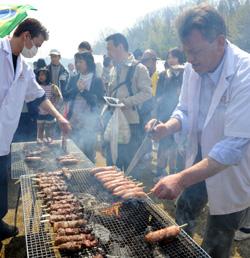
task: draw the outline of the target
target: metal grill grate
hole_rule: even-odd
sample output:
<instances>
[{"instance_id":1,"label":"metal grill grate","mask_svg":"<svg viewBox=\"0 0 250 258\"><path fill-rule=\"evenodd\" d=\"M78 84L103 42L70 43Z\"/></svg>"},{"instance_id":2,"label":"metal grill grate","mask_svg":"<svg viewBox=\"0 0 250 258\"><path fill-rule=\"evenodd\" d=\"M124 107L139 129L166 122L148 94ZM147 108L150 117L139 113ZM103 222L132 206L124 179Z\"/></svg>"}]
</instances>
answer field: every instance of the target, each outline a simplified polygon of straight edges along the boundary
<instances>
[{"instance_id":1,"label":"metal grill grate","mask_svg":"<svg viewBox=\"0 0 250 258\"><path fill-rule=\"evenodd\" d=\"M165 226L174 224L171 218L162 210L149 198L144 201L132 200L123 202L120 211L119 217L105 215L99 211L104 207L108 207L121 200L114 197L106 191L98 181L89 173L87 169L79 169L72 173L72 178L69 182L70 189L81 201L84 207L84 213L87 215L96 235L100 238L101 246L110 257L117 258L127 258L131 257L144 258L163 257L180 258L184 257L186 258L209 257L183 230L176 240L166 245L157 245L151 246L145 243L144 238L145 233L150 227L154 230L159 229ZM55 257L51 243L51 238L49 233L50 227L48 224L40 223L40 217L43 212L40 208L41 200L37 200L36 196L36 191L33 187L29 176L22 176L21 179L25 228L26 234L27 250L29 257ZM80 254L75 254L71 257L92 257ZM62 254L61 257L68 257Z\"/></svg>"},{"instance_id":2,"label":"metal grill grate","mask_svg":"<svg viewBox=\"0 0 250 258\"><path fill-rule=\"evenodd\" d=\"M36 199L34 190L32 188L32 181L29 176L20 176L20 181L21 186L23 211L24 222L25 228L26 244L28 252L27 251L27 256L32 258L45 257L50 257L48 258L56 257L54 252L53 247L51 242L52 240L49 233L50 228L45 224L40 222L42 213L40 208L41 202L37 201Z\"/></svg>"},{"instance_id":3,"label":"metal grill grate","mask_svg":"<svg viewBox=\"0 0 250 258\"><path fill-rule=\"evenodd\" d=\"M11 150L11 179L19 179L21 175L34 174L43 171L49 171L56 170L58 167L55 161L55 158L60 155L62 155L61 140L54 140L55 145L50 147L46 146L40 146L35 142L26 142L12 143ZM89 160L79 149L74 143L73 141L68 139L67 142L67 146L69 153L74 153L80 161L78 164L69 166L68 167L73 169L80 168L84 166L92 167L93 165ZM46 152L41 155L43 159L42 163L38 166L32 166L32 164L27 164L24 160L25 157L24 148L28 148L30 151L39 149L42 147L46 148Z\"/></svg>"}]
</instances>

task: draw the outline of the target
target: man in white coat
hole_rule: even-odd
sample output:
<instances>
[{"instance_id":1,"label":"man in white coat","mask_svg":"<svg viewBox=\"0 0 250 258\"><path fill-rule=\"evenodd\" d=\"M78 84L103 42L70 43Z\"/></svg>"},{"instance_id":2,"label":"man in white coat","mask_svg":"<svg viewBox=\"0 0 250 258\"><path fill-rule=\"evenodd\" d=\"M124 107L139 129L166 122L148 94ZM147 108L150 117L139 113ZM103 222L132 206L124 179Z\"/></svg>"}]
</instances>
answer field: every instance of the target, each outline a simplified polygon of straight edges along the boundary
<instances>
[{"instance_id":1,"label":"man in white coat","mask_svg":"<svg viewBox=\"0 0 250 258\"><path fill-rule=\"evenodd\" d=\"M10 147L13 136L17 128L24 101L37 109L40 106L56 118L64 134L68 133L70 129L70 124L55 108L50 101L46 98L44 90L37 84L34 73L24 60L23 56L29 58L30 58L36 55L38 49L48 37L47 29L42 26L40 22L35 19L26 19L17 27L12 38L5 38L0 40L0 125L0 241L12 236L18 235L18 229L5 223L2 219L6 214L8 210L8 201L7 197L8 185L8 173L10 157Z\"/></svg>"},{"instance_id":2,"label":"man in white coat","mask_svg":"<svg viewBox=\"0 0 250 258\"><path fill-rule=\"evenodd\" d=\"M177 174L164 177L153 187L152 192L159 198L173 199L179 196L177 203L176 220L178 224L188 223L187 232L192 235L196 219L208 201L209 205L209 213L206 230L202 246L213 258L228 258L230 254L230 248L236 230L243 225L250 213L250 175L249 171L250 165L250 83L250 58L248 54L226 40L226 27L223 19L214 8L207 5L201 5L187 11L180 16L177 23L178 31L188 62L185 68L182 89L178 105L171 118L165 123L158 124L154 129L153 138L157 140L179 131L186 133L188 144L186 154L186 169ZM154 119L146 125L146 130L151 129Z\"/></svg>"}]
</instances>

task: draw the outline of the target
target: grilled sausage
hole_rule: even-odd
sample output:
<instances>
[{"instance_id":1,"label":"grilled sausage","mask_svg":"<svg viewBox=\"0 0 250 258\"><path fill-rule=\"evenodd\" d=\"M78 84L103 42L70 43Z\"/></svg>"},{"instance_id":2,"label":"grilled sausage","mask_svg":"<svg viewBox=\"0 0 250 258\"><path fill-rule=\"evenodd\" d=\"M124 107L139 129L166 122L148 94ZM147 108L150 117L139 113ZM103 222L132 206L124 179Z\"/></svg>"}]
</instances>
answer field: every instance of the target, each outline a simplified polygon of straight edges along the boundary
<instances>
[{"instance_id":1,"label":"grilled sausage","mask_svg":"<svg viewBox=\"0 0 250 258\"><path fill-rule=\"evenodd\" d=\"M94 174L98 173L96 172L107 171L112 170L116 170L115 166L107 166L105 167L98 167L91 169L91 173Z\"/></svg>"},{"instance_id":2,"label":"grilled sausage","mask_svg":"<svg viewBox=\"0 0 250 258\"><path fill-rule=\"evenodd\" d=\"M151 232L145 235L145 241L151 243L155 243L160 242L164 240L171 240L177 237L181 230L179 226L174 225L155 231Z\"/></svg>"},{"instance_id":3,"label":"grilled sausage","mask_svg":"<svg viewBox=\"0 0 250 258\"><path fill-rule=\"evenodd\" d=\"M26 162L38 162L42 160L42 158L37 156L29 156L24 159Z\"/></svg>"},{"instance_id":4,"label":"grilled sausage","mask_svg":"<svg viewBox=\"0 0 250 258\"><path fill-rule=\"evenodd\" d=\"M78 159L72 158L65 158L67 159L62 159L58 162L62 165L71 165L76 164L80 161Z\"/></svg>"}]
</instances>

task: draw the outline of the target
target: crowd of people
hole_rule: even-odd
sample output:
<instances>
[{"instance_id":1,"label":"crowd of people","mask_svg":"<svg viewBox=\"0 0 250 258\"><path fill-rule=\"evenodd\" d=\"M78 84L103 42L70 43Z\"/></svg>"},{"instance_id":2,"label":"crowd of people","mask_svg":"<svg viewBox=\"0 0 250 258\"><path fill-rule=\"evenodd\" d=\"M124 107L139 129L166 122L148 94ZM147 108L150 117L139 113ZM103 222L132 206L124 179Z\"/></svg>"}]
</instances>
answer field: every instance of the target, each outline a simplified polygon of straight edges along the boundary
<instances>
[{"instance_id":1,"label":"crowd of people","mask_svg":"<svg viewBox=\"0 0 250 258\"><path fill-rule=\"evenodd\" d=\"M227 258L230 254L230 248L236 231L238 240L250 237L249 219L250 215L250 178L249 174L250 160L250 142L248 109L250 104L250 58L248 54L231 43L226 39L226 28L224 20L215 9L207 5L201 5L185 12L178 17L177 29L183 49L175 47L166 51L165 70L160 72L157 69L158 54L152 48L144 51L137 49L131 54L126 37L119 32L106 37L107 54L103 56L102 76L98 75L91 45L86 41L81 42L74 57L74 64L68 64L68 70L60 63L61 53L56 49L52 49L49 54L52 62L47 65L44 59L38 59L32 72L21 56L33 57L48 35L47 31L36 19L27 19L19 25L11 39L0 40L0 56L4 61L0 66L1 74L7 74L0 78L0 135L4 142L0 147L0 219L0 240L18 234L18 229L4 223L2 219L7 211L7 178L10 144L17 128L16 139L24 141L33 136L39 145L44 142L48 144L60 136L56 121L60 124L64 134L71 138L94 164L96 160L96 150L98 135L102 142L102 153L106 160L107 165L114 165L122 170L126 170L146 135L151 134L152 143L145 154L152 162L152 152L156 145L153 141L157 141L157 164L155 174L151 173L156 184L152 189L153 194L160 199L174 199L178 197L176 204L176 220L178 224L188 223L186 230L189 235L193 234L197 218L208 201L209 213L202 246L212 257ZM110 120L115 114L118 107L118 133L115 148L113 140L104 137ZM116 106L106 102L105 97L112 97ZM24 101L27 102L27 112L21 112ZM37 132L35 136L31 134L30 129ZM6 73L6 67L12 67ZM122 112L122 118L119 122L119 116ZM23 83L23 89L18 86ZM117 153L114 159L114 149ZM119 129L124 125L125 130Z\"/></svg>"}]
</instances>

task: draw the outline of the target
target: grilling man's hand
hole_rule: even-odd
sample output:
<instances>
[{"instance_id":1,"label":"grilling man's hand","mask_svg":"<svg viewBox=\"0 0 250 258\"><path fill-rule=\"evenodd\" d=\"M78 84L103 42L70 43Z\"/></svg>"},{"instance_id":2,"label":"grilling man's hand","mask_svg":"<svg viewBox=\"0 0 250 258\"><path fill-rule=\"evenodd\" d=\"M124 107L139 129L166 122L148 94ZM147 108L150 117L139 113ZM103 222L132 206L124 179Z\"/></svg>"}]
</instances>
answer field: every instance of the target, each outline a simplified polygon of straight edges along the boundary
<instances>
[{"instance_id":1,"label":"grilling man's hand","mask_svg":"<svg viewBox=\"0 0 250 258\"><path fill-rule=\"evenodd\" d=\"M152 139L156 141L157 141L164 137L168 134L168 131L164 123L160 122L159 121L156 125L157 120L156 119L152 119L146 124L145 129L146 132L150 132L151 136Z\"/></svg>"},{"instance_id":2,"label":"grilling man's hand","mask_svg":"<svg viewBox=\"0 0 250 258\"><path fill-rule=\"evenodd\" d=\"M57 119L58 122L63 135L67 135L70 131L71 130L71 126L68 120L66 119L62 116L61 116L58 118Z\"/></svg>"},{"instance_id":3,"label":"grilling man's hand","mask_svg":"<svg viewBox=\"0 0 250 258\"><path fill-rule=\"evenodd\" d=\"M180 193L184 190L184 186L183 186L180 174L175 174L173 175L167 176L161 179L160 180L151 190L156 197L163 199L167 199L172 200L178 197Z\"/></svg>"}]
</instances>

